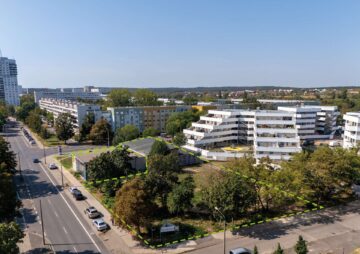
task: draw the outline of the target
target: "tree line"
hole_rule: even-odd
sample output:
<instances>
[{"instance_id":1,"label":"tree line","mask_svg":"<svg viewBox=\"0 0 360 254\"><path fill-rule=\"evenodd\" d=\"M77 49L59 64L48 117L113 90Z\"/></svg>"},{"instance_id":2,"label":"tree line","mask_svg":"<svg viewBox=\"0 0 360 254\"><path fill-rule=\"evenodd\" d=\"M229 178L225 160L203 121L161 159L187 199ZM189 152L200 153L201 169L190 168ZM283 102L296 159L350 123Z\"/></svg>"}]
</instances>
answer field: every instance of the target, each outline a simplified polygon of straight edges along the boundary
<instances>
[{"instance_id":1,"label":"tree line","mask_svg":"<svg viewBox=\"0 0 360 254\"><path fill-rule=\"evenodd\" d=\"M16 243L20 242L24 235L18 224L14 220L15 216L18 216L18 210L21 205L21 201L17 200L14 178L16 171L17 162L15 153L10 150L9 142L6 142L4 138L0 136L0 253L16 254L19 253L19 249Z\"/></svg>"}]
</instances>

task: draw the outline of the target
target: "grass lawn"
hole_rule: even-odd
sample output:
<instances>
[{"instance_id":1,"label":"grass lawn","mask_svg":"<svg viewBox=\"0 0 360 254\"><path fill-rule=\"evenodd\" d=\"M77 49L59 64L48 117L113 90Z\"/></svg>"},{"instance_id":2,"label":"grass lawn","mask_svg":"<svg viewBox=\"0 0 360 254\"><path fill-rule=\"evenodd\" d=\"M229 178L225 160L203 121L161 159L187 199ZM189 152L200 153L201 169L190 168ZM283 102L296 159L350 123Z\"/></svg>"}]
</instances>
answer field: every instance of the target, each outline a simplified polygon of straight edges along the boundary
<instances>
[{"instance_id":1,"label":"grass lawn","mask_svg":"<svg viewBox=\"0 0 360 254\"><path fill-rule=\"evenodd\" d=\"M40 140L41 143L45 146L53 146L64 145L64 142L59 140L55 134L50 134L50 137L48 139L44 139L39 136L41 135L39 135L35 133L34 133L36 136L38 140Z\"/></svg>"},{"instance_id":2,"label":"grass lawn","mask_svg":"<svg viewBox=\"0 0 360 254\"><path fill-rule=\"evenodd\" d=\"M64 168L68 169L72 169L72 157L66 156L57 156L55 157L59 162L60 163L61 163Z\"/></svg>"}]
</instances>

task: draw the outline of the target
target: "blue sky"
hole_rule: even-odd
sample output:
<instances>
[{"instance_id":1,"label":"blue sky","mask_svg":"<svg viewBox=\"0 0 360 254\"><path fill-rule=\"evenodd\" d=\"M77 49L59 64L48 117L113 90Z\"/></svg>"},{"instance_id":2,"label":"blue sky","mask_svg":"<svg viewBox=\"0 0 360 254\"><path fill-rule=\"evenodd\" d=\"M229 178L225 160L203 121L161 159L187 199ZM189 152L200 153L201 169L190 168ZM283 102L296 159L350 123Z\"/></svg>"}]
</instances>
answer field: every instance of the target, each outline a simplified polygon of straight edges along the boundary
<instances>
[{"instance_id":1,"label":"blue sky","mask_svg":"<svg viewBox=\"0 0 360 254\"><path fill-rule=\"evenodd\" d=\"M17 60L19 71L19 83L25 87L68 87L89 85L106 86L111 85L125 87L159 87L176 86L181 87L204 86L244 86L267 85L302 86L360 85L360 1L331 1L247 0L225 1L199 0L130 0L126 1L74 0L49 1L45 0L13 0L0 2L0 45L3 55Z\"/></svg>"}]
</instances>

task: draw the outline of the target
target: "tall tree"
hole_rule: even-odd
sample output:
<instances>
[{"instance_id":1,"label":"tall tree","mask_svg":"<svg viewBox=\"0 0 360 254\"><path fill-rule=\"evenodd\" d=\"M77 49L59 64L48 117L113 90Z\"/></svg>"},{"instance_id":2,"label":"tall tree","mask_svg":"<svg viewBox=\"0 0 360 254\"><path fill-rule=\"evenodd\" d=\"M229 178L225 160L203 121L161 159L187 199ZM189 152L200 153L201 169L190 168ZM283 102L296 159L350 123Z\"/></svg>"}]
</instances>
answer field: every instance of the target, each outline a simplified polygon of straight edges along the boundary
<instances>
[{"instance_id":1,"label":"tall tree","mask_svg":"<svg viewBox=\"0 0 360 254\"><path fill-rule=\"evenodd\" d=\"M199 120L200 116L202 113L196 110L190 110L192 111L187 111L176 113L171 114L167 121L166 126L166 132L170 135L174 136L175 134L180 132L184 129L190 126L192 122L195 122Z\"/></svg>"},{"instance_id":2,"label":"tall tree","mask_svg":"<svg viewBox=\"0 0 360 254\"><path fill-rule=\"evenodd\" d=\"M186 138L183 132L178 132L180 133L177 133L173 139L173 143L178 146L181 146L186 144Z\"/></svg>"},{"instance_id":3,"label":"tall tree","mask_svg":"<svg viewBox=\"0 0 360 254\"><path fill-rule=\"evenodd\" d=\"M85 116L82 124L80 128L80 141L88 139L88 137L94 124L95 124L95 117L94 113L90 112Z\"/></svg>"},{"instance_id":4,"label":"tall tree","mask_svg":"<svg viewBox=\"0 0 360 254\"><path fill-rule=\"evenodd\" d=\"M307 254L308 252L307 246L306 242L301 235L300 235L298 240L294 248L296 253L299 254Z\"/></svg>"},{"instance_id":5,"label":"tall tree","mask_svg":"<svg viewBox=\"0 0 360 254\"><path fill-rule=\"evenodd\" d=\"M99 119L92 127L90 132L89 137L95 145L96 144L111 144L112 138L113 138L113 134L111 126L106 119Z\"/></svg>"},{"instance_id":6,"label":"tall tree","mask_svg":"<svg viewBox=\"0 0 360 254\"><path fill-rule=\"evenodd\" d=\"M149 156L156 155L166 155L170 153L170 150L168 146L165 141L163 141L155 140L153 144L149 153Z\"/></svg>"},{"instance_id":7,"label":"tall tree","mask_svg":"<svg viewBox=\"0 0 360 254\"><path fill-rule=\"evenodd\" d=\"M0 137L0 172L3 173L13 173L13 172L17 165L16 156L14 152L10 150L10 146L8 142L6 142L4 138L1 135Z\"/></svg>"},{"instance_id":8,"label":"tall tree","mask_svg":"<svg viewBox=\"0 0 360 254\"><path fill-rule=\"evenodd\" d=\"M120 224L121 226L125 227L127 226L122 224L121 220L124 220L128 224L136 227L138 232L140 232L140 227L146 226L150 221L151 216L154 212L155 208L152 197L147 191L144 181L140 178L134 178L123 185L116 194L114 210L115 222Z\"/></svg>"},{"instance_id":9,"label":"tall tree","mask_svg":"<svg viewBox=\"0 0 360 254\"><path fill-rule=\"evenodd\" d=\"M167 205L169 212L175 214L182 213L191 208L192 206L192 200L194 196L194 192L195 186L192 176L188 176L173 188L172 192L168 194L167 201Z\"/></svg>"},{"instance_id":10,"label":"tall tree","mask_svg":"<svg viewBox=\"0 0 360 254\"><path fill-rule=\"evenodd\" d=\"M24 234L21 230L19 226L19 225L14 222L10 222L12 223L0 223L0 253L12 254L16 254L20 253L17 243L21 242L21 240L24 236Z\"/></svg>"},{"instance_id":11,"label":"tall tree","mask_svg":"<svg viewBox=\"0 0 360 254\"><path fill-rule=\"evenodd\" d=\"M29 114L26 119L25 121L27 125L28 125L30 129L37 133L40 133L42 125L42 122L41 117L39 113L33 110L34 111L29 112Z\"/></svg>"},{"instance_id":12,"label":"tall tree","mask_svg":"<svg viewBox=\"0 0 360 254\"><path fill-rule=\"evenodd\" d=\"M131 93L126 89L114 89L108 94L107 99L108 97L109 106L114 107L124 106L128 106L131 105Z\"/></svg>"},{"instance_id":13,"label":"tall tree","mask_svg":"<svg viewBox=\"0 0 360 254\"><path fill-rule=\"evenodd\" d=\"M159 135L160 133L157 129L150 127L149 127L145 129L142 134L143 137L155 137Z\"/></svg>"},{"instance_id":14,"label":"tall tree","mask_svg":"<svg viewBox=\"0 0 360 254\"><path fill-rule=\"evenodd\" d=\"M157 100L158 97L157 94L152 91L148 89L137 89L134 94L134 103L139 106L152 106L159 105L162 103L158 101Z\"/></svg>"},{"instance_id":15,"label":"tall tree","mask_svg":"<svg viewBox=\"0 0 360 254\"><path fill-rule=\"evenodd\" d=\"M18 201L14 184L12 174L8 173L0 173L0 222L3 221L10 221L16 215L16 211L20 206L21 205L20 201Z\"/></svg>"},{"instance_id":16,"label":"tall tree","mask_svg":"<svg viewBox=\"0 0 360 254\"><path fill-rule=\"evenodd\" d=\"M62 113L60 114L59 114L55 122L55 129L58 139L63 141L66 143L67 140L74 136L74 129L72 120L72 116L68 113Z\"/></svg>"},{"instance_id":17,"label":"tall tree","mask_svg":"<svg viewBox=\"0 0 360 254\"><path fill-rule=\"evenodd\" d=\"M120 143L138 138L140 134L139 130L136 126L132 125L125 125L125 126L116 130L115 135L113 139L113 145L117 145Z\"/></svg>"},{"instance_id":18,"label":"tall tree","mask_svg":"<svg viewBox=\"0 0 360 254\"><path fill-rule=\"evenodd\" d=\"M253 250L253 254L259 254L259 252L257 246L255 245Z\"/></svg>"}]
</instances>

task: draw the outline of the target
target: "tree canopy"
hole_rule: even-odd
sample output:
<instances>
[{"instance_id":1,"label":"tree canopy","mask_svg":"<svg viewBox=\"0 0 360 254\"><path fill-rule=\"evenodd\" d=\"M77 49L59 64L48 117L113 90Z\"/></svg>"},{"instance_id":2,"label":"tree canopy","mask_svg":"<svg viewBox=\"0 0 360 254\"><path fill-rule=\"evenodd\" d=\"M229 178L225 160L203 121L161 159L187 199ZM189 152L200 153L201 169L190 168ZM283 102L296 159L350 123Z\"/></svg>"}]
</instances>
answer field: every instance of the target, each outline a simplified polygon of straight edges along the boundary
<instances>
[{"instance_id":1,"label":"tree canopy","mask_svg":"<svg viewBox=\"0 0 360 254\"><path fill-rule=\"evenodd\" d=\"M145 129L142 134L143 137L155 137L159 135L160 133L157 129L150 127L149 127Z\"/></svg>"},{"instance_id":2,"label":"tree canopy","mask_svg":"<svg viewBox=\"0 0 360 254\"><path fill-rule=\"evenodd\" d=\"M89 135L93 126L95 123L95 117L94 113L90 112L84 117L83 122L79 130L80 134L80 141L85 140L89 138Z\"/></svg>"},{"instance_id":3,"label":"tree canopy","mask_svg":"<svg viewBox=\"0 0 360 254\"><path fill-rule=\"evenodd\" d=\"M132 125L125 125L125 126L116 130L113 140L113 145L117 145L120 143L138 138L140 134L139 130L136 126Z\"/></svg>"},{"instance_id":4,"label":"tree canopy","mask_svg":"<svg viewBox=\"0 0 360 254\"><path fill-rule=\"evenodd\" d=\"M89 138L91 139L94 144L107 144L109 141L110 145L113 137L113 134L111 126L106 119L99 119L91 128L91 130L89 134Z\"/></svg>"},{"instance_id":5,"label":"tree canopy","mask_svg":"<svg viewBox=\"0 0 360 254\"><path fill-rule=\"evenodd\" d=\"M131 104L131 94L129 90L127 89L114 89L107 95L109 106L113 107L128 106Z\"/></svg>"},{"instance_id":6,"label":"tree canopy","mask_svg":"<svg viewBox=\"0 0 360 254\"><path fill-rule=\"evenodd\" d=\"M157 100L158 97L157 94L152 91L148 89L136 89L133 95L134 97L134 104L137 106L152 106L161 105L162 103L158 101Z\"/></svg>"},{"instance_id":7,"label":"tree canopy","mask_svg":"<svg viewBox=\"0 0 360 254\"><path fill-rule=\"evenodd\" d=\"M17 243L20 242L24 235L19 226L19 225L14 222L10 222L12 223L0 223L0 253L13 254L18 254L20 251L18 246Z\"/></svg>"},{"instance_id":8,"label":"tree canopy","mask_svg":"<svg viewBox=\"0 0 360 254\"><path fill-rule=\"evenodd\" d=\"M74 128L72 120L72 116L68 113L62 113L60 114L59 114L55 122L55 129L58 139L63 141L66 143L67 140L74 136Z\"/></svg>"},{"instance_id":9,"label":"tree canopy","mask_svg":"<svg viewBox=\"0 0 360 254\"><path fill-rule=\"evenodd\" d=\"M199 120L200 116L202 113L199 111L193 110L191 111L186 111L182 112L174 113L168 118L166 125L166 132L170 135L174 136L176 134L180 132L184 129L190 126L192 122L195 122Z\"/></svg>"}]
</instances>

